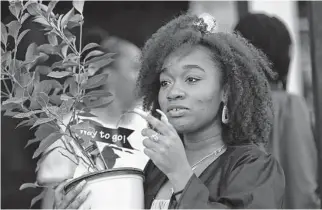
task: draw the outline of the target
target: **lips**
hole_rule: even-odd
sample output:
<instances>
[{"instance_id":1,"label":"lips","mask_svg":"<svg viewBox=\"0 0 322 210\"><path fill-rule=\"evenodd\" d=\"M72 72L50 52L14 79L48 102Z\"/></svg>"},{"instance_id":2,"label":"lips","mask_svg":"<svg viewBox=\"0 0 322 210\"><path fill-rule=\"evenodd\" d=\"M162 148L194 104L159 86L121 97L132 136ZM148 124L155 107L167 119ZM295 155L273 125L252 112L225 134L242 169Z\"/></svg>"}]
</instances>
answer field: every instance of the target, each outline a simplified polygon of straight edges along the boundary
<instances>
[{"instance_id":1,"label":"lips","mask_svg":"<svg viewBox=\"0 0 322 210\"><path fill-rule=\"evenodd\" d=\"M167 111L169 115L169 117L180 117L184 115L188 110L188 108L180 105L170 105L167 110Z\"/></svg>"}]
</instances>

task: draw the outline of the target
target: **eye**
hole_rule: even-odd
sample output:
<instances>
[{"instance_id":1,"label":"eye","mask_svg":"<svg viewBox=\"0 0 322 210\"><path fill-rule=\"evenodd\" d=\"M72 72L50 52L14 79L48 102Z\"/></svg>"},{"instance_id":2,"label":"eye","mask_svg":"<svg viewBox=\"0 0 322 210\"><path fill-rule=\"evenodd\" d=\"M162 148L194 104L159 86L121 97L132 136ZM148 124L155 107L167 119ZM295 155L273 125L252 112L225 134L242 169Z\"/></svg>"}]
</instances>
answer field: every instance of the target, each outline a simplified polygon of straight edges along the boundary
<instances>
[{"instance_id":1,"label":"eye","mask_svg":"<svg viewBox=\"0 0 322 210\"><path fill-rule=\"evenodd\" d=\"M168 81L160 81L161 88L162 87L167 87L165 86L169 85L170 82Z\"/></svg>"},{"instance_id":2,"label":"eye","mask_svg":"<svg viewBox=\"0 0 322 210\"><path fill-rule=\"evenodd\" d=\"M200 80L200 79L193 77L189 77L185 80L190 83L194 83Z\"/></svg>"}]
</instances>

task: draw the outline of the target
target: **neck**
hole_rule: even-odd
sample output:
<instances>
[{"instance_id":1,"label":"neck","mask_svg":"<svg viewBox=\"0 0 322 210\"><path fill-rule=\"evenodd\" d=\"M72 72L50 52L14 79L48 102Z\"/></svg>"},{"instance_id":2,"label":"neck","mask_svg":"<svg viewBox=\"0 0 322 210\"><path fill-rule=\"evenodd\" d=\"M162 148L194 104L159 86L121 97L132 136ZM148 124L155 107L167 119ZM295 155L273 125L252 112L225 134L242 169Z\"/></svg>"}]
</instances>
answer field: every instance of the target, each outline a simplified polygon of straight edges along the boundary
<instances>
[{"instance_id":1,"label":"neck","mask_svg":"<svg viewBox=\"0 0 322 210\"><path fill-rule=\"evenodd\" d=\"M205 149L209 148L213 148L219 146L221 146L223 143L221 132L221 127L220 123L217 119L216 121L212 126L208 126L208 127L202 130L196 132L184 134L184 142L186 149L192 151Z\"/></svg>"}]
</instances>

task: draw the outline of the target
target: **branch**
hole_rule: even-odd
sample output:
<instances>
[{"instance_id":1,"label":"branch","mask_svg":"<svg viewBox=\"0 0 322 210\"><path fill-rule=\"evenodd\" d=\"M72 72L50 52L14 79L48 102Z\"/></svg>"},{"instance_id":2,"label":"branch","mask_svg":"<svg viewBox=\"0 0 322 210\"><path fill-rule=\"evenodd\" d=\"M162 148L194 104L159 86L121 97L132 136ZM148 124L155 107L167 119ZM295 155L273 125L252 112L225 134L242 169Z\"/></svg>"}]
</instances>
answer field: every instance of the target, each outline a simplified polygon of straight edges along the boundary
<instances>
[{"instance_id":1,"label":"branch","mask_svg":"<svg viewBox=\"0 0 322 210\"><path fill-rule=\"evenodd\" d=\"M76 165L80 164L78 163L73 160L68 156L64 154L60 151L59 151L61 155L67 158L72 161L75 165Z\"/></svg>"}]
</instances>

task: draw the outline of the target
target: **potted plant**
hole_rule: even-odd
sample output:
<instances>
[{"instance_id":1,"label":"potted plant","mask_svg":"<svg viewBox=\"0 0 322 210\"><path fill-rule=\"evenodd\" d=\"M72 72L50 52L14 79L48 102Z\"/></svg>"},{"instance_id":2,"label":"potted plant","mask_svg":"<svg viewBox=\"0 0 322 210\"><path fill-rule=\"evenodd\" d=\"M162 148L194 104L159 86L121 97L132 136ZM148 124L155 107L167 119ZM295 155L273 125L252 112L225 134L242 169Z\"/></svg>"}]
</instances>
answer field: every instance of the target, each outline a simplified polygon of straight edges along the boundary
<instances>
[{"instance_id":1,"label":"potted plant","mask_svg":"<svg viewBox=\"0 0 322 210\"><path fill-rule=\"evenodd\" d=\"M58 1L49 1L47 5L40 1L30 0L26 2L16 0L10 1L9 10L16 19L5 25L1 21L1 79L5 86L5 90L1 90L1 106L5 116L23 119L17 126L30 126L30 129L35 129L35 139L29 140L27 146L38 141L39 145L32 158L39 158L36 171L45 157L57 148L47 150L53 143L60 139L64 139L64 150L74 157L72 161L79 165L83 164L87 169L87 173L75 179L66 186L66 192L85 178L88 182L87 186L92 192L88 204L93 208L142 208L143 204L142 172L134 169L113 169L113 160L107 164L104 160L104 154L98 148L96 139L90 135L99 129L105 129L105 142L108 148L122 149L122 145L127 145L125 152L131 153L132 146L125 141L131 131L124 128L102 128L81 118L93 116L90 109L107 105L113 100L112 94L104 90L94 90L105 83L108 75L104 73L97 74L98 70L110 64L113 60L113 54L102 51L97 43L90 43L83 47L82 38L84 18L83 13L84 1L73 1L73 7L67 14L55 14L53 11ZM48 43L38 46L34 43L30 44L27 49L24 60L17 59L18 45L29 30L20 31L21 27L28 18L32 18L34 22L41 24L44 32L48 39ZM30 187L45 187L35 183L24 183L20 188L21 190ZM104 161L104 167L97 165L94 160L99 156ZM58 60L52 64L45 62L53 55ZM71 31L75 27L79 27L79 37L75 36ZM43 197L43 192L32 200L31 205ZM116 196L115 191L123 190L121 196ZM66 120L68 113L70 117ZM117 197L123 201L118 201Z\"/></svg>"}]
</instances>

